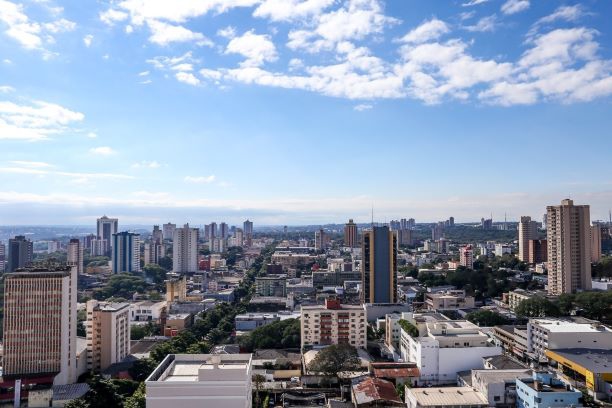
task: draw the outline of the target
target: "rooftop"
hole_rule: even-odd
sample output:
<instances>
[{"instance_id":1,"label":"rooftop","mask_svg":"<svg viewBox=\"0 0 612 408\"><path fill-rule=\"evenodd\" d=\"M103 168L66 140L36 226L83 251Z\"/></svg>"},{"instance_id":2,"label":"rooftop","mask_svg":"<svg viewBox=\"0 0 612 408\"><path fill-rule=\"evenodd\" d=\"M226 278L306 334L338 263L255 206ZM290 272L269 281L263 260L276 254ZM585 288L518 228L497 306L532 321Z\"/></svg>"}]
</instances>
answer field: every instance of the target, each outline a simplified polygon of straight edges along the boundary
<instances>
[{"instance_id":1,"label":"rooftop","mask_svg":"<svg viewBox=\"0 0 612 408\"><path fill-rule=\"evenodd\" d=\"M532 324L536 324L544 328L553 333L586 333L605 332L612 333L612 330L599 322L581 322L572 320L560 319L533 319L528 323Z\"/></svg>"},{"instance_id":2,"label":"rooftop","mask_svg":"<svg viewBox=\"0 0 612 408\"><path fill-rule=\"evenodd\" d=\"M487 399L477 391L469 387L445 387L441 388L406 388L407 399L410 394L416 399L419 405L424 407L431 406L457 406L461 405L484 406L488 405Z\"/></svg>"},{"instance_id":3,"label":"rooftop","mask_svg":"<svg viewBox=\"0 0 612 408\"><path fill-rule=\"evenodd\" d=\"M368 378L352 386L356 404L358 405L372 403L379 401L384 401L386 407L388 402L403 406L403 402L398 395L392 382L376 378Z\"/></svg>"},{"instance_id":4,"label":"rooftop","mask_svg":"<svg viewBox=\"0 0 612 408\"><path fill-rule=\"evenodd\" d=\"M612 373L612 350L593 349L581 348L573 348L569 349L546 350L546 356L554 360L558 361L559 357L570 361L593 373Z\"/></svg>"},{"instance_id":5,"label":"rooftop","mask_svg":"<svg viewBox=\"0 0 612 408\"><path fill-rule=\"evenodd\" d=\"M161 382L194 382L228 380L240 380L245 378L249 371L251 360L251 354L225 354L221 355L203 354L170 354L164 359L147 379L146 383Z\"/></svg>"}]
</instances>

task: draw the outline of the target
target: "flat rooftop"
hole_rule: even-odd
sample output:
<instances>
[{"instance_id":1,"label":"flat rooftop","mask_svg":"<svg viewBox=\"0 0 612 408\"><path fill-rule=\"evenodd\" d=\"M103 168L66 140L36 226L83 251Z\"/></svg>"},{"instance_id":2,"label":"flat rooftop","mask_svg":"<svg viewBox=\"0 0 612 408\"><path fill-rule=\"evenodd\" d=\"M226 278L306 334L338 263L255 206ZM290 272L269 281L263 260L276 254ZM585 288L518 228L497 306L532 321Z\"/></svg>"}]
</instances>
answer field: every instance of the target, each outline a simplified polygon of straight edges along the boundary
<instances>
[{"instance_id":1,"label":"flat rooftop","mask_svg":"<svg viewBox=\"0 0 612 408\"><path fill-rule=\"evenodd\" d=\"M546 353L547 357L557 360L560 357L570 361L593 373L612 373L612 350L580 348L573 348L569 349L562 349L548 350Z\"/></svg>"},{"instance_id":2,"label":"flat rooftop","mask_svg":"<svg viewBox=\"0 0 612 408\"><path fill-rule=\"evenodd\" d=\"M221 355L201 354L171 354L166 357L146 380L147 383L155 382L159 383L180 382L193 382L227 380L237 380L242 379L248 373L251 363L251 354L225 354Z\"/></svg>"},{"instance_id":3,"label":"flat rooftop","mask_svg":"<svg viewBox=\"0 0 612 408\"><path fill-rule=\"evenodd\" d=\"M606 333L604 332L612 333L612 330L602 324L588 323L577 322L571 320L549 319L535 319L529 323L536 324L545 328L550 332L555 333Z\"/></svg>"},{"instance_id":4,"label":"flat rooftop","mask_svg":"<svg viewBox=\"0 0 612 408\"><path fill-rule=\"evenodd\" d=\"M424 407L469 405L476 406L487 406L488 402L486 398L470 387L442 387L438 388L418 388L406 389L406 396L412 395L417 401L419 405Z\"/></svg>"}]
</instances>

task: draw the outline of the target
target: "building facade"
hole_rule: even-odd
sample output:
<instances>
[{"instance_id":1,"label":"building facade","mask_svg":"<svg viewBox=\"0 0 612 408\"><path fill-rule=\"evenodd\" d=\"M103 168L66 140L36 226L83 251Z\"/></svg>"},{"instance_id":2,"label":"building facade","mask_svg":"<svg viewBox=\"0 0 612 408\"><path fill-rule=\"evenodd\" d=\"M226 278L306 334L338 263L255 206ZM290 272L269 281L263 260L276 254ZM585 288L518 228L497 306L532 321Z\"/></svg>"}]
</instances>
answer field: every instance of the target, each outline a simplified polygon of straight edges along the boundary
<instances>
[{"instance_id":1,"label":"building facade","mask_svg":"<svg viewBox=\"0 0 612 408\"><path fill-rule=\"evenodd\" d=\"M461 247L460 250L460 265L465 267L469 269L473 269L474 257L474 252L471 245L467 245L469 246Z\"/></svg>"},{"instance_id":2,"label":"building facade","mask_svg":"<svg viewBox=\"0 0 612 408\"><path fill-rule=\"evenodd\" d=\"M326 299L325 305L307 306L302 306L300 322L301 328L301 344L302 348L307 347L338 344L343 343L352 345L357 348L366 348L367 342L367 315L364 307L359 305L342 305L339 300L333 299Z\"/></svg>"},{"instance_id":3,"label":"building facade","mask_svg":"<svg viewBox=\"0 0 612 408\"><path fill-rule=\"evenodd\" d=\"M175 231L173 241L173 272L178 273L193 273L199 270L197 261L198 253L198 240L199 232L197 228L190 228L188 223L181 228L177 228Z\"/></svg>"},{"instance_id":4,"label":"building facade","mask_svg":"<svg viewBox=\"0 0 612 408\"><path fill-rule=\"evenodd\" d=\"M556 296L565 293L573 293L579 290L591 290L591 243L590 210L588 205L575 205L571 199L564 199L559 206L547 206L548 286L548 292Z\"/></svg>"},{"instance_id":5,"label":"building facade","mask_svg":"<svg viewBox=\"0 0 612 408\"><path fill-rule=\"evenodd\" d=\"M115 303L99 302L95 300L91 300L87 302L87 317L86 326L87 348L87 365L89 370L97 372L104 370L113 364L120 362L129 355L130 347L130 305L127 303Z\"/></svg>"},{"instance_id":6,"label":"building facade","mask_svg":"<svg viewBox=\"0 0 612 408\"><path fill-rule=\"evenodd\" d=\"M128 272L128 273L141 271L140 262L140 238L139 234L128 232L113 233L112 248L112 271L114 274Z\"/></svg>"},{"instance_id":7,"label":"building facade","mask_svg":"<svg viewBox=\"0 0 612 408\"><path fill-rule=\"evenodd\" d=\"M353 219L349 219L349 222L345 224L344 231L344 246L347 247L354 248L359 245L358 240L357 224L353 223Z\"/></svg>"},{"instance_id":8,"label":"building facade","mask_svg":"<svg viewBox=\"0 0 612 408\"><path fill-rule=\"evenodd\" d=\"M69 266L73 266L77 268L77 274L83 274L84 272L83 246L82 242L78 239L70 239L67 249L67 262Z\"/></svg>"},{"instance_id":9,"label":"building facade","mask_svg":"<svg viewBox=\"0 0 612 408\"><path fill-rule=\"evenodd\" d=\"M25 236L16 236L15 238L9 239L7 252L8 260L6 271L9 272L13 272L20 268L23 268L31 264L33 257L33 245L32 241L25 238Z\"/></svg>"},{"instance_id":10,"label":"building facade","mask_svg":"<svg viewBox=\"0 0 612 408\"><path fill-rule=\"evenodd\" d=\"M112 246L112 236L118 232L118 219L114 218L110 218L105 215L97 220L97 233L98 239L106 241L109 246L105 255L109 254Z\"/></svg>"},{"instance_id":11,"label":"building facade","mask_svg":"<svg viewBox=\"0 0 612 408\"><path fill-rule=\"evenodd\" d=\"M529 247L528 245L530 240L534 240L538 238L537 222L533 220L528 216L521 216L518 226L518 241L519 251L518 256L519 260L524 262L528 262L529 256Z\"/></svg>"},{"instance_id":12,"label":"building facade","mask_svg":"<svg viewBox=\"0 0 612 408\"><path fill-rule=\"evenodd\" d=\"M363 232L362 243L362 293L361 297L362 303L397 303L397 235L386 226L373 226L372 228Z\"/></svg>"}]
</instances>

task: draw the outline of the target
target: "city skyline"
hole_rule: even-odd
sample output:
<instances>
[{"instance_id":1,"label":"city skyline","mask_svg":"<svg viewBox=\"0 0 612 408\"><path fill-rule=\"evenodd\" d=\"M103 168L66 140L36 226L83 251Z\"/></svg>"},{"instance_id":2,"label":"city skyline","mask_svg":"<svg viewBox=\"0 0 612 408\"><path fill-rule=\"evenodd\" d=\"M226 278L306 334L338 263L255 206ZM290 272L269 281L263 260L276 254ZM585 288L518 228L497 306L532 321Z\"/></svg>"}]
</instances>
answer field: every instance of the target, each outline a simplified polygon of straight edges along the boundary
<instances>
[{"instance_id":1,"label":"city skyline","mask_svg":"<svg viewBox=\"0 0 612 408\"><path fill-rule=\"evenodd\" d=\"M378 0L273 0L150 2L131 0L87 6L52 0L16 2L0 0L0 177L0 225L88 225L105 212L127 224L149 225L170 220L179 224L217 219L237 224L250 217L259 225L308 225L370 221L372 204L379 221L411 216L419 222L434 222L452 215L460 222L476 222L482 217L518 219L525 214L539 221L547 206L568 198L591 207L591 218L607 220L612 201L612 180L606 167L612 142L606 131L612 127L609 113L612 90L612 32L605 22L612 11L609 1L539 2L524 0L454 1L443 5L425 1L393 2Z\"/></svg>"}]
</instances>

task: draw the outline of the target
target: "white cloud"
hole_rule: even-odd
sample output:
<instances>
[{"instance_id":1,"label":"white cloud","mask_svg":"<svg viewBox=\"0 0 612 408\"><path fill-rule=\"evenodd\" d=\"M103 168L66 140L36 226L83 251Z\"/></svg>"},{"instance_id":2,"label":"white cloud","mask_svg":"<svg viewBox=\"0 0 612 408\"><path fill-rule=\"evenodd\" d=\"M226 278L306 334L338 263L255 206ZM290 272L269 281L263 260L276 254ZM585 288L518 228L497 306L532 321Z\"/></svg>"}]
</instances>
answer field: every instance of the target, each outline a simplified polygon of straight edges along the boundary
<instances>
[{"instance_id":1,"label":"white cloud","mask_svg":"<svg viewBox=\"0 0 612 408\"><path fill-rule=\"evenodd\" d=\"M194 75L192 73L186 72L181 71L176 73L175 76L178 81L181 82L185 83L189 85L196 86L200 84L200 80Z\"/></svg>"},{"instance_id":2,"label":"white cloud","mask_svg":"<svg viewBox=\"0 0 612 408\"><path fill-rule=\"evenodd\" d=\"M233 39L236 35L236 30L235 28L231 26L227 26L227 27L218 30L216 34L221 37L228 39Z\"/></svg>"},{"instance_id":3,"label":"white cloud","mask_svg":"<svg viewBox=\"0 0 612 408\"><path fill-rule=\"evenodd\" d=\"M97 147L89 149L89 152L96 155L107 156L115 154L117 152L110 147L106 146L99 146L101 147Z\"/></svg>"},{"instance_id":4,"label":"white cloud","mask_svg":"<svg viewBox=\"0 0 612 408\"><path fill-rule=\"evenodd\" d=\"M145 77L143 76L148 76L150 73L150 71L146 70L148 71L143 71L139 73L138 72L138 76Z\"/></svg>"},{"instance_id":5,"label":"white cloud","mask_svg":"<svg viewBox=\"0 0 612 408\"><path fill-rule=\"evenodd\" d=\"M118 10L112 8L99 13L100 20L108 25L112 25L117 22L125 21L128 17L128 13Z\"/></svg>"},{"instance_id":6,"label":"white cloud","mask_svg":"<svg viewBox=\"0 0 612 408\"><path fill-rule=\"evenodd\" d=\"M44 23L44 28L49 32L53 33L57 33L73 31L76 27L76 23L63 18L49 23Z\"/></svg>"},{"instance_id":7,"label":"white cloud","mask_svg":"<svg viewBox=\"0 0 612 408\"><path fill-rule=\"evenodd\" d=\"M126 34L131 34L134 30L133 26L129 25L126 25L124 30Z\"/></svg>"},{"instance_id":8,"label":"white cloud","mask_svg":"<svg viewBox=\"0 0 612 408\"><path fill-rule=\"evenodd\" d=\"M530 0L508 0L500 7L503 14L510 15L515 14L524 11L530 7Z\"/></svg>"},{"instance_id":9,"label":"white cloud","mask_svg":"<svg viewBox=\"0 0 612 408\"><path fill-rule=\"evenodd\" d=\"M93 39L93 35L89 34L83 38L83 41L86 47L90 47L92 43Z\"/></svg>"},{"instance_id":10,"label":"white cloud","mask_svg":"<svg viewBox=\"0 0 612 408\"><path fill-rule=\"evenodd\" d=\"M253 13L255 17L267 18L273 21L288 21L301 19L318 15L326 8L333 4L335 0L263 0Z\"/></svg>"},{"instance_id":11,"label":"white cloud","mask_svg":"<svg viewBox=\"0 0 612 408\"><path fill-rule=\"evenodd\" d=\"M6 86L0 86L0 93L10 93L15 91L15 89L13 87L4 85Z\"/></svg>"},{"instance_id":12,"label":"white cloud","mask_svg":"<svg viewBox=\"0 0 612 408\"><path fill-rule=\"evenodd\" d=\"M43 176L50 175L56 177L64 177L72 179L77 182L86 182L97 179L104 179L119 180L134 179L134 177L128 175L112 173L98 173L76 172L70 172L58 170L55 170L56 166L45 162L29 161L11 161L9 166L0 166L0 173L21 174Z\"/></svg>"},{"instance_id":13,"label":"white cloud","mask_svg":"<svg viewBox=\"0 0 612 408\"><path fill-rule=\"evenodd\" d=\"M10 163L21 167L32 168L48 168L55 167L55 166L46 162L36 161L12 160L14 161L10 161Z\"/></svg>"},{"instance_id":14,"label":"white cloud","mask_svg":"<svg viewBox=\"0 0 612 408\"><path fill-rule=\"evenodd\" d=\"M216 178L213 174L208 176L185 176L184 181L189 183L204 184L208 184L214 182Z\"/></svg>"},{"instance_id":15,"label":"white cloud","mask_svg":"<svg viewBox=\"0 0 612 408\"><path fill-rule=\"evenodd\" d=\"M561 6L556 9L553 13L538 20L537 24L548 24L560 20L574 22L587 14L584 10L583 5L578 4L571 6Z\"/></svg>"},{"instance_id":16,"label":"white cloud","mask_svg":"<svg viewBox=\"0 0 612 408\"><path fill-rule=\"evenodd\" d=\"M217 81L221 79L222 75L220 71L209 69L204 68L199 71L203 78L209 79Z\"/></svg>"},{"instance_id":17,"label":"white cloud","mask_svg":"<svg viewBox=\"0 0 612 408\"><path fill-rule=\"evenodd\" d=\"M369 104L359 104L355 106L354 107L353 109L357 111L362 111L369 110L373 108L373 105Z\"/></svg>"},{"instance_id":18,"label":"white cloud","mask_svg":"<svg viewBox=\"0 0 612 408\"><path fill-rule=\"evenodd\" d=\"M228 44L225 52L229 54L239 54L244 56L247 59L241 63L241 66L248 67L260 66L267 62L275 61L278 58L275 46L268 35L261 35L255 34L253 30L245 32L242 36L234 37Z\"/></svg>"},{"instance_id":19,"label":"white cloud","mask_svg":"<svg viewBox=\"0 0 612 408\"><path fill-rule=\"evenodd\" d=\"M464 7L469 7L485 3L489 1L490 0L471 0L463 4L462 2L462 6Z\"/></svg>"},{"instance_id":20,"label":"white cloud","mask_svg":"<svg viewBox=\"0 0 612 408\"><path fill-rule=\"evenodd\" d=\"M431 18L433 19L426 21L406 34L405 36L400 39L401 42L418 44L436 39L450 31L447 24L445 22L435 18Z\"/></svg>"},{"instance_id":21,"label":"white cloud","mask_svg":"<svg viewBox=\"0 0 612 408\"><path fill-rule=\"evenodd\" d=\"M132 168L144 168L155 169L161 167L161 164L156 161L150 161L145 160L138 162L131 165Z\"/></svg>"},{"instance_id":22,"label":"white cloud","mask_svg":"<svg viewBox=\"0 0 612 408\"><path fill-rule=\"evenodd\" d=\"M99 136L94 132L88 132L87 135L88 138L93 139L97 138Z\"/></svg>"},{"instance_id":23,"label":"white cloud","mask_svg":"<svg viewBox=\"0 0 612 408\"><path fill-rule=\"evenodd\" d=\"M174 71L178 71L185 72L193 71L193 64L189 63L183 63L172 66L170 69Z\"/></svg>"},{"instance_id":24,"label":"white cloud","mask_svg":"<svg viewBox=\"0 0 612 408\"><path fill-rule=\"evenodd\" d=\"M59 105L41 101L35 101L30 105L21 105L8 101L0 101L0 139L8 139L34 141L48 139L51 135L64 133L70 130L69 125L75 122L79 122L84 119L84 115L78 112L72 111Z\"/></svg>"},{"instance_id":25,"label":"white cloud","mask_svg":"<svg viewBox=\"0 0 612 408\"><path fill-rule=\"evenodd\" d=\"M211 46L214 44L201 33L194 32L182 26L169 24L155 20L149 20L148 25L151 31L151 36L148 38L150 42L163 46L177 42L194 42L198 45L203 46Z\"/></svg>"},{"instance_id":26,"label":"white cloud","mask_svg":"<svg viewBox=\"0 0 612 408\"><path fill-rule=\"evenodd\" d=\"M494 13L493 15L482 17L476 24L463 27L467 30L473 32L491 32L495 30L497 22L497 17Z\"/></svg>"}]
</instances>

